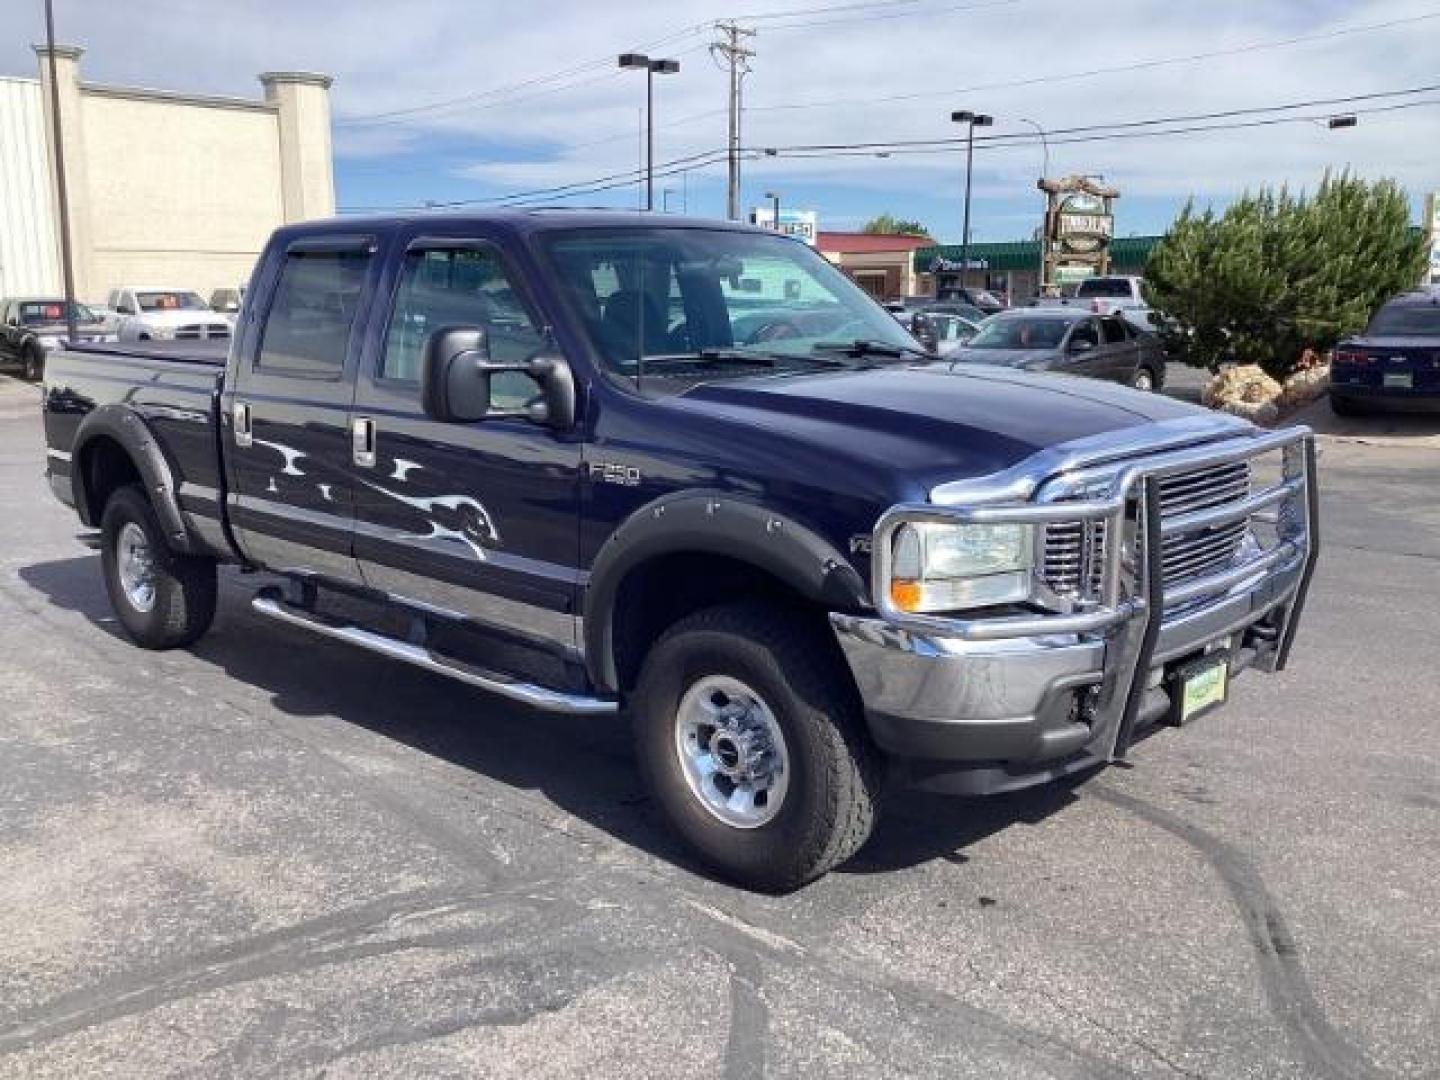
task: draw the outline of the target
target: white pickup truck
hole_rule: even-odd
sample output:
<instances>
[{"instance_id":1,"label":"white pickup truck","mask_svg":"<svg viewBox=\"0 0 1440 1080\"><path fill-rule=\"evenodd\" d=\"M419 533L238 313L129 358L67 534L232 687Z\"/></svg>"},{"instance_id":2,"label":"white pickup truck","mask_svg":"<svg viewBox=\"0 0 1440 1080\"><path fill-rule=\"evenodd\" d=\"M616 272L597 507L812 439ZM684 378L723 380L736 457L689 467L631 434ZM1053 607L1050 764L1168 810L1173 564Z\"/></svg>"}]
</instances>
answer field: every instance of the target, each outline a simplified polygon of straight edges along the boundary
<instances>
[{"instance_id":1,"label":"white pickup truck","mask_svg":"<svg viewBox=\"0 0 1440 1080\"><path fill-rule=\"evenodd\" d=\"M1073 296L1037 299L1036 306L1067 306L1084 307L1099 315L1117 314L1143 330L1154 332L1152 310L1143 295L1144 278L1136 276L1113 275L1086 278L1079 283Z\"/></svg>"},{"instance_id":2,"label":"white pickup truck","mask_svg":"<svg viewBox=\"0 0 1440 1080\"><path fill-rule=\"evenodd\" d=\"M115 312L119 319L117 331L119 341L229 339L232 325L223 315L213 311L207 301L193 290L162 287L129 286L111 290L105 306Z\"/></svg>"}]
</instances>

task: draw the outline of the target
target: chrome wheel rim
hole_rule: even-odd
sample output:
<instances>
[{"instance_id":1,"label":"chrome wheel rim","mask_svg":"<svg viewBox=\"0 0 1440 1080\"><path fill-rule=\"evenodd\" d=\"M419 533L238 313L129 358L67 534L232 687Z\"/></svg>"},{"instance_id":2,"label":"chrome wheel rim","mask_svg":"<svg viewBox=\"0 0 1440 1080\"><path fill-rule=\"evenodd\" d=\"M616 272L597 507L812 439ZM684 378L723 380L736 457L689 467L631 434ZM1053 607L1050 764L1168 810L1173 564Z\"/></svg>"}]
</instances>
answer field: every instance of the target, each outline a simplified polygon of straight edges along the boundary
<instances>
[{"instance_id":1,"label":"chrome wheel rim","mask_svg":"<svg viewBox=\"0 0 1440 1080\"><path fill-rule=\"evenodd\" d=\"M675 750L689 790L711 815L733 828L752 829L765 825L779 813L787 791L791 768L783 732L770 707L756 692L742 682L727 676L707 676L696 681L682 697L675 716Z\"/></svg>"},{"instance_id":2,"label":"chrome wheel rim","mask_svg":"<svg viewBox=\"0 0 1440 1080\"><path fill-rule=\"evenodd\" d=\"M1149 372L1143 370L1136 373L1132 381L1132 386L1136 389L1143 391L1152 391L1154 386L1153 379Z\"/></svg>"},{"instance_id":3,"label":"chrome wheel rim","mask_svg":"<svg viewBox=\"0 0 1440 1080\"><path fill-rule=\"evenodd\" d=\"M116 553L117 570L122 590L128 603L138 612L147 613L153 608L156 596L154 563L151 548L144 532L136 523L130 522L121 527L117 538Z\"/></svg>"}]
</instances>

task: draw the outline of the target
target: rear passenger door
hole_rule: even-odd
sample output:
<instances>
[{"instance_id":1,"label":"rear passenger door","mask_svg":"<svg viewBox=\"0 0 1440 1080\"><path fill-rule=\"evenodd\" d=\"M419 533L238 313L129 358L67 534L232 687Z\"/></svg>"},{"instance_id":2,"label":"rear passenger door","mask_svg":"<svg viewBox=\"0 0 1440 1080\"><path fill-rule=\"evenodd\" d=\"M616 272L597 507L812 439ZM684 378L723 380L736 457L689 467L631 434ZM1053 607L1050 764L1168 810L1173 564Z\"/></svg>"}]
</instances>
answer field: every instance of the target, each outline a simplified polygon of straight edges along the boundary
<instances>
[{"instance_id":1,"label":"rear passenger door","mask_svg":"<svg viewBox=\"0 0 1440 1080\"><path fill-rule=\"evenodd\" d=\"M485 236L417 238L407 246L394 279L386 284L388 322L370 331L376 354L365 357L355 398L356 453L352 460L356 514L356 553L368 585L408 601L441 609L550 652L574 653L580 575L578 567L578 507L582 438L578 430L561 432L518 418L494 418L468 423L444 423L431 419L421 406L420 376L426 342L439 327L483 327L495 362L519 363L550 347L546 320L506 251ZM492 377L492 402L504 408L519 408L539 394L539 386L528 375L512 372Z\"/></svg>"},{"instance_id":2,"label":"rear passenger door","mask_svg":"<svg viewBox=\"0 0 1440 1080\"><path fill-rule=\"evenodd\" d=\"M275 571L309 574L341 582L358 583L362 580L353 552L354 509L349 420L365 308L378 265L375 240L368 236L338 234L331 236L307 236L291 243L269 273L261 294L246 316L225 432L230 512L242 550L250 560Z\"/></svg>"}]
</instances>

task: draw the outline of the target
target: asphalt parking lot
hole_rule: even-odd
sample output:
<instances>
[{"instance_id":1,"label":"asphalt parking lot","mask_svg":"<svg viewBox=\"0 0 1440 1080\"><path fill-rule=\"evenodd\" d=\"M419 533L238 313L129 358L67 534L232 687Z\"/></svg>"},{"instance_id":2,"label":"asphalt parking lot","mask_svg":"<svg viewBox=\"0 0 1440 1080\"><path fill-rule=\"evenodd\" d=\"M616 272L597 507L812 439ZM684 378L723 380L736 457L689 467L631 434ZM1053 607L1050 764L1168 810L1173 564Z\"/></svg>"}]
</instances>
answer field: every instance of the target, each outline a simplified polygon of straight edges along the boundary
<instances>
[{"instance_id":1,"label":"asphalt parking lot","mask_svg":"<svg viewBox=\"0 0 1440 1080\"><path fill-rule=\"evenodd\" d=\"M46 488L35 388L0 380L0 1076L650 1077L1419 1077L1440 1075L1440 453L1394 441L1327 437L1321 446L1326 546L1293 666L1280 677L1242 677L1227 709L1141 742L1131 764L1068 785L980 803L903 793L857 860L796 896L757 897L708 880L689 867L642 794L621 726L526 712L425 674L258 620L245 604L254 582L227 574L216 628L191 651L152 655L127 644L109 613L94 552Z\"/></svg>"}]
</instances>

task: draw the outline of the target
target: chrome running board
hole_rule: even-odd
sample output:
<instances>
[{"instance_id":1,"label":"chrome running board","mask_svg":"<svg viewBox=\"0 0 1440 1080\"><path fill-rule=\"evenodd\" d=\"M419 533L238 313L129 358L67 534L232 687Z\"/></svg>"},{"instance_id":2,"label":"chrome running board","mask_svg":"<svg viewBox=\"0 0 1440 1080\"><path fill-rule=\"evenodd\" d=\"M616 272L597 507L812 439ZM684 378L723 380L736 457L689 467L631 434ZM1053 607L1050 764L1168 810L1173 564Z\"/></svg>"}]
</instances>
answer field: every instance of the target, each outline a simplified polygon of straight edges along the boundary
<instances>
[{"instance_id":1,"label":"chrome running board","mask_svg":"<svg viewBox=\"0 0 1440 1080\"><path fill-rule=\"evenodd\" d=\"M252 600L252 608L263 616L380 654L540 709L574 715L613 715L619 710L616 701L569 693L508 679L503 676L478 670L454 660L438 657L426 648L379 634L356 626L329 620L322 616L288 604L272 591L266 590Z\"/></svg>"}]
</instances>

